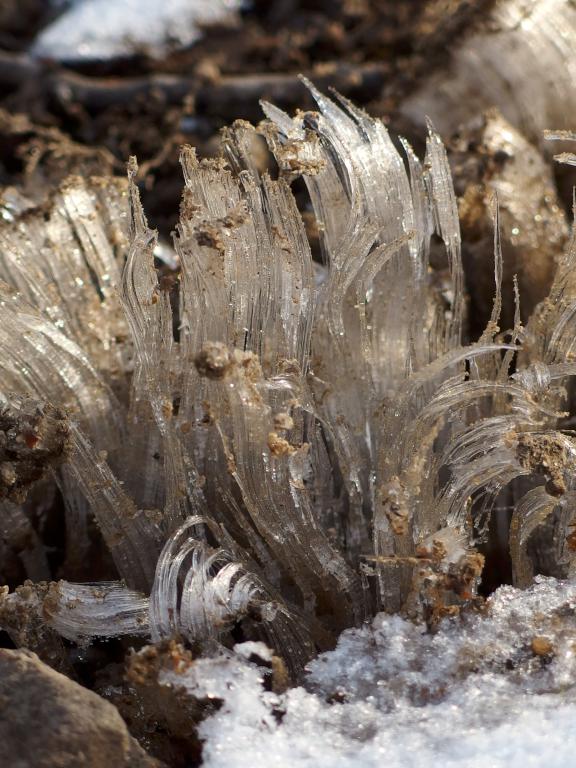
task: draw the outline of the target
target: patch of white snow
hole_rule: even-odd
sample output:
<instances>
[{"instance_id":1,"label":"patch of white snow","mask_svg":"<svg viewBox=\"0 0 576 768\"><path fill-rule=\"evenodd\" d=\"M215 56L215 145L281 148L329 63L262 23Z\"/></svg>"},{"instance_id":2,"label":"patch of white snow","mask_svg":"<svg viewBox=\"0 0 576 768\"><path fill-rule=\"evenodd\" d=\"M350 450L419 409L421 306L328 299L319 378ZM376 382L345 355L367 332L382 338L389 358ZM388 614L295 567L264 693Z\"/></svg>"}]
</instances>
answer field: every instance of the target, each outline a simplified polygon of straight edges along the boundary
<instances>
[{"instance_id":1,"label":"patch of white snow","mask_svg":"<svg viewBox=\"0 0 576 768\"><path fill-rule=\"evenodd\" d=\"M247 662L249 647L216 659L199 660L186 675L186 686L194 695L223 699L223 706L200 726L205 768L404 768L572 768L576 749L576 583L539 578L534 586L524 592L504 586L487 602L486 611L443 623L436 635L399 617L379 614L370 625L344 632L335 650L322 655L310 665L305 685L280 694L264 690L262 668ZM184 684L181 675L170 682Z\"/></svg>"},{"instance_id":2,"label":"patch of white snow","mask_svg":"<svg viewBox=\"0 0 576 768\"><path fill-rule=\"evenodd\" d=\"M167 45L180 46L190 45L202 36L201 26L232 21L241 4L241 0L76 0L62 15L40 32L31 50L34 56L63 61L102 60L125 56L144 48L152 55L161 55Z\"/></svg>"}]
</instances>

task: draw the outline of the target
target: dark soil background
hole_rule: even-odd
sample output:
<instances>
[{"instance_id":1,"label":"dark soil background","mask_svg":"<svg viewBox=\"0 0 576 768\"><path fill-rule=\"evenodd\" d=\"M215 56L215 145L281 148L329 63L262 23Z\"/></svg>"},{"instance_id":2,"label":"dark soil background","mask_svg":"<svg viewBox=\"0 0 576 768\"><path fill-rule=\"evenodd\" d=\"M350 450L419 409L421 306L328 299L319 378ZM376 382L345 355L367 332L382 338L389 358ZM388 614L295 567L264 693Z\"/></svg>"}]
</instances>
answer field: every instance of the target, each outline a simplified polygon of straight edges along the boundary
<instances>
[{"instance_id":1,"label":"dark soil background","mask_svg":"<svg viewBox=\"0 0 576 768\"><path fill-rule=\"evenodd\" d=\"M484 16L492 2L484 0L252 0L233 28L207 28L202 40L187 50L175 50L159 61L143 51L126 59L65 66L49 61L32 61L26 52L38 31L55 15L46 0L3 0L0 4L0 106L9 113L26 116L17 121L0 112L0 184L18 183L28 167L35 167L40 159L59 174L53 146L61 134L89 149L88 155L70 146L74 162L70 167L70 156L60 162L64 170L92 171L103 164L122 174L127 157L135 153L140 164L145 206L152 223L168 235L176 219L181 186L177 165L179 145L189 142L204 156L216 153L219 128L239 118L258 122L262 116L258 101L265 98L288 110L313 106L297 74L306 74L319 88L334 88L374 114L392 120L392 126L409 134L411 128L395 121L395 107L421 74L446 60L449 40L457 39L465 27Z\"/></svg>"}]
</instances>

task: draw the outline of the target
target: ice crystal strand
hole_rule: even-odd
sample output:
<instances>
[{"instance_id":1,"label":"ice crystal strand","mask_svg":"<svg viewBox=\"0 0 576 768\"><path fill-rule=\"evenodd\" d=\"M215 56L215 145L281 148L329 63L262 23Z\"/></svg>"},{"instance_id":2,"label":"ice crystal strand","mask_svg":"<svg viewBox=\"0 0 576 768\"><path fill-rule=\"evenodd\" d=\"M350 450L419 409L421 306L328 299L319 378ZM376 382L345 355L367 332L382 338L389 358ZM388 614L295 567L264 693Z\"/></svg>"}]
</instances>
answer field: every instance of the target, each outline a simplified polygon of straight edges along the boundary
<instances>
[{"instance_id":1,"label":"ice crystal strand","mask_svg":"<svg viewBox=\"0 0 576 768\"><path fill-rule=\"evenodd\" d=\"M522 487L513 489L518 498L511 521L510 546L515 584L526 586L537 571L564 577L573 572L575 560L573 541L573 531L576 524L573 483L573 468L576 449L573 439L553 429L547 430L541 428L531 434L521 434L518 438L518 455L524 467L545 481L545 485L529 490L522 495Z\"/></svg>"},{"instance_id":2,"label":"ice crystal strand","mask_svg":"<svg viewBox=\"0 0 576 768\"><path fill-rule=\"evenodd\" d=\"M149 400L159 426L162 430L170 416L172 405L169 378L171 369L172 337L171 314L168 294L160 289L153 261L158 234L148 229L134 179L138 169L133 157L129 169L131 217L131 242L122 278L122 298L126 315L134 340L137 363L133 383L134 396L136 400Z\"/></svg>"},{"instance_id":3,"label":"ice crystal strand","mask_svg":"<svg viewBox=\"0 0 576 768\"><path fill-rule=\"evenodd\" d=\"M406 247L401 238L408 236L399 220L393 218L399 202L392 190L399 184L396 154L379 189L363 189L363 183L370 184L370 174L361 173L361 166L374 163L374 172L379 169L370 150L370 143L350 116L327 99L314 91L323 114L305 117L306 134L298 118L289 126L289 118L265 103L264 108L270 118L278 121L279 136L267 129L265 134L280 166L286 173L302 171L310 193L328 266L327 279L321 287L319 313L314 335L313 352L314 387L321 405L318 411L333 440L351 500L350 521L356 520L353 538L360 542L365 538L362 522L362 497L367 494L367 446L359 436L366 432L367 414L370 404L369 387L364 397L358 397L359 382L365 378L377 388L384 384L369 362L388 361L384 354L374 358L372 345L377 343L378 324L370 319L377 303L366 305L366 291L372 291L372 281L388 260L397 260ZM394 222L394 228L388 233L383 224L373 220L375 209L382 200L381 208ZM377 126L371 131L379 140L378 148L390 153L387 137L379 135ZM349 289L357 295L344 302L344 296ZM311 163L310 151L315 153ZM388 198L387 206L381 198ZM325 382L333 382L329 389Z\"/></svg>"},{"instance_id":4,"label":"ice crystal strand","mask_svg":"<svg viewBox=\"0 0 576 768\"><path fill-rule=\"evenodd\" d=\"M306 487L309 491L319 525L325 531L329 533L331 539L346 555L347 561L357 568L361 557L371 550L371 545L366 517L366 510L362 508L361 498L357 489L360 485L360 475L358 469L353 479L353 483L342 477L339 461L334 448L334 439L329 426L316 417L314 426L309 428L312 436L310 443L309 463L313 470L312 477L306 476Z\"/></svg>"},{"instance_id":5,"label":"ice crystal strand","mask_svg":"<svg viewBox=\"0 0 576 768\"><path fill-rule=\"evenodd\" d=\"M491 313L479 340L479 344L492 342L500 330L500 320L502 309L502 290L503 258L502 254L498 199L496 192L490 200L490 204L493 227L493 245L494 263L493 296ZM470 370L470 378L493 379L497 377L501 362L500 357L497 352L495 354L471 361ZM509 349L507 354L512 353Z\"/></svg>"},{"instance_id":6,"label":"ice crystal strand","mask_svg":"<svg viewBox=\"0 0 576 768\"><path fill-rule=\"evenodd\" d=\"M420 277L422 295L415 298L415 306L412 316L412 327L410 335L414 358L411 367L417 370L440 355L444 350L446 316L444 302L438 294L438 288L427 283L423 277L427 272L429 264L430 241L434 231L434 221L428 198L422 165L409 143L404 138L400 139L408 164L414 213L414 241L418 256L418 273ZM427 308L426 314L422 316L422 308L425 304Z\"/></svg>"},{"instance_id":7,"label":"ice crystal strand","mask_svg":"<svg viewBox=\"0 0 576 768\"><path fill-rule=\"evenodd\" d=\"M574 345L574 326L576 315L576 284L574 269L576 262L576 228L574 222L574 206L573 209L573 222L570 242L565 252L559 260L555 275L547 298L536 309L526 326L526 349L520 357L522 364L527 365L531 362L541 362L547 364L563 362L569 357Z\"/></svg>"},{"instance_id":8,"label":"ice crystal strand","mask_svg":"<svg viewBox=\"0 0 576 768\"><path fill-rule=\"evenodd\" d=\"M243 175L235 187L231 175L208 164L198 164L188 152L183 158L188 191L188 207L194 216L183 218L178 246L183 266L183 300L184 326L200 341L212 332L232 343L243 338L245 347L260 352L264 367L273 371L281 365L292 366L296 374L299 364L306 365L311 313L312 283L311 262L301 223L292 198L283 184ZM284 539L278 513L271 514L278 504L287 508L286 520L294 519L293 525L308 525L306 540L313 539L326 553L321 557L327 564L336 556L321 539L310 509L294 509L289 477L283 471L280 457L276 469L263 463L272 426L271 405L260 404L261 394L238 378L238 396L224 398L222 412L216 406L223 393L207 394L218 419L223 421L223 435L233 448L234 476L240 485L244 501L256 526L264 535L265 541L274 548ZM325 566L302 563L290 567L309 595L311 587L307 582L315 570L316 591ZM211 296L227 310L214 317L198 311L193 302L199 296ZM288 411L287 401L295 395L284 385L287 394L277 401L277 411ZM247 214L236 225L231 218L243 200ZM207 286L201 293L193 293L189 281L193 277ZM228 311L229 295L237 296L233 314ZM213 263L200 273L197 264L200 259ZM244 315L246 319L242 336L238 324ZM292 557L298 557L299 548L293 546ZM246 283L252 269L253 280ZM230 207L221 206L228 198ZM217 198L218 184L223 189ZM238 251L246 254L239 260ZM230 409L232 417L224 416Z\"/></svg>"},{"instance_id":9,"label":"ice crystal strand","mask_svg":"<svg viewBox=\"0 0 576 768\"><path fill-rule=\"evenodd\" d=\"M23 392L29 393L75 412L81 422L90 432L98 447L110 449L116 445L121 428L119 422L117 402L112 393L99 376L83 351L46 319L42 317L18 294L13 292L4 285L0 290L0 341L4 354L0 362L0 386L3 391Z\"/></svg>"},{"instance_id":10,"label":"ice crystal strand","mask_svg":"<svg viewBox=\"0 0 576 768\"><path fill-rule=\"evenodd\" d=\"M361 335L371 341L371 348L364 353L372 373L374 388L377 394L388 391L399 372L417 368L423 363L415 354L419 342L426 334L427 322L428 242L422 242L428 234L420 207L422 202L418 163L414 162L410 165L410 179L406 172L403 159L394 146L383 123L372 119L342 97L337 97L356 124L356 129L362 140L362 152L355 153L356 171L364 189L363 193L367 204L366 218L376 223L379 229L375 246L366 254L364 262L354 279L357 304L362 313L360 327ZM401 312L407 311L405 326L407 338L403 360L394 361L393 356L402 347L398 343ZM398 296L389 290L390 279L396 279L402 287ZM383 358L391 368L398 362L398 372L383 368Z\"/></svg>"},{"instance_id":11,"label":"ice crystal strand","mask_svg":"<svg viewBox=\"0 0 576 768\"><path fill-rule=\"evenodd\" d=\"M394 313L400 328L400 319L412 306L411 285L419 286L417 250L410 242L413 232L413 209L409 182L403 164L382 123L371 119L348 103L341 109L309 85L322 113L307 122L319 138L319 161L313 171L303 165L302 170L323 235L329 270L322 307L335 348L352 356L357 334L364 334L371 342L366 360L350 360L350 365L360 372L366 364L375 389L391 385L395 371L404 369L405 359L397 366L395 356L409 354L394 334L394 344L390 344L389 324ZM349 201L345 220L333 214L326 221L324 205L338 193L341 200ZM387 278L401 270L403 289L393 294L383 288ZM356 312L349 312L343 302L350 289L357 291ZM284 146L274 145L273 149L281 166L286 151ZM398 243L396 258L390 260L389 251ZM298 140L287 135L285 145ZM383 269L387 261L391 262L387 270ZM387 371L378 370L384 363ZM306 146L307 141L300 139L300 143ZM371 347L378 347L377 355Z\"/></svg>"},{"instance_id":12,"label":"ice crystal strand","mask_svg":"<svg viewBox=\"0 0 576 768\"><path fill-rule=\"evenodd\" d=\"M177 369L175 364L171 306L168 292L160 288L154 264L154 253L157 243L157 234L148 228L135 183L137 167L133 158L129 167L129 188L131 211L131 243L122 278L122 300L134 342L136 357L136 367L133 380L132 406L130 419L136 428L150 406L161 435L166 477L166 503L164 511L165 525L168 532L174 529L193 511L198 511L199 500L193 489L197 481L195 470L182 454L181 445L175 433L172 410L173 406L172 393ZM148 456L148 465L153 476L157 471L153 457Z\"/></svg>"},{"instance_id":13,"label":"ice crystal strand","mask_svg":"<svg viewBox=\"0 0 576 768\"><path fill-rule=\"evenodd\" d=\"M233 172L237 174L244 170L249 171L254 177L258 178L268 159L263 138L252 124L244 120L236 120L233 124L222 129L221 138L221 147L222 153ZM287 115L288 120L291 124L291 119Z\"/></svg>"},{"instance_id":14,"label":"ice crystal strand","mask_svg":"<svg viewBox=\"0 0 576 768\"><path fill-rule=\"evenodd\" d=\"M510 551L512 562L514 583L524 588L530 585L538 572L543 572L561 578L572 577L575 569L573 534L576 524L574 491L570 490L559 497L549 493L546 486L540 486L527 492L516 504L511 523L510 536Z\"/></svg>"},{"instance_id":15,"label":"ice crystal strand","mask_svg":"<svg viewBox=\"0 0 576 768\"><path fill-rule=\"evenodd\" d=\"M182 265L182 280L181 315L183 330L182 346L193 357L208 338L231 344L242 343L248 334L252 344L261 342L255 336L251 318L257 299L257 292L261 281L257 280L256 254L249 240L236 235L234 228L227 230L217 224L233 212L241 217L242 200L238 183L226 170L207 163L200 164L190 148L183 150L181 159L186 185L176 246ZM233 310L228 292L232 286L241 298ZM186 398L193 383L185 380L183 388ZM220 312L209 312L212 307L220 307ZM191 370L187 375L196 378L196 374ZM245 228L252 228L247 222ZM260 279L267 279L264 273Z\"/></svg>"},{"instance_id":16,"label":"ice crystal strand","mask_svg":"<svg viewBox=\"0 0 576 768\"><path fill-rule=\"evenodd\" d=\"M496 192L492 199L492 214L494 233L494 275L495 293L491 315L484 333L481 338L482 341L493 340L500 329L499 325L502 308L502 291L503 261L501 241L499 200Z\"/></svg>"},{"instance_id":17,"label":"ice crystal strand","mask_svg":"<svg viewBox=\"0 0 576 768\"><path fill-rule=\"evenodd\" d=\"M329 604L338 621L343 622L361 618L364 609L361 586L358 578L339 554L330 545L319 527L305 487L295 474L300 471L296 463L306 459L307 447L303 442L302 424L299 414L295 413L295 428L290 431L290 442L270 430L273 412L267 401L277 387L281 399L277 400L279 413L287 409L286 401L294 398L298 391L290 382L290 378L268 381L263 379L253 360L238 355L229 366L229 374L220 385L223 409L215 413L216 419L221 419L233 450L233 465L231 471L241 491L244 502L255 526L300 589L304 599L312 606L320 598ZM231 419L224 419L225 409L230 411Z\"/></svg>"},{"instance_id":18,"label":"ice crystal strand","mask_svg":"<svg viewBox=\"0 0 576 768\"><path fill-rule=\"evenodd\" d=\"M318 224L319 237L325 263L331 268L325 275L332 279L332 291L339 290L338 275L345 281L353 268L359 268L361 262L357 256L369 247L374 238L373 228L367 226L363 232L358 229L358 218L361 214L356 176L346 162L346 151L332 134L330 123L316 113L292 119L270 104L263 103L263 109L273 122L270 126L264 126L264 135L282 171L289 178L300 173L304 175ZM338 325L336 340L342 333L341 304L335 303L330 321ZM356 257L350 260L350 243L355 233L358 245ZM357 144L353 134L346 138Z\"/></svg>"},{"instance_id":19,"label":"ice crystal strand","mask_svg":"<svg viewBox=\"0 0 576 768\"><path fill-rule=\"evenodd\" d=\"M258 354L265 365L276 366L279 359L296 359L303 370L306 365L313 314L312 302L313 292L311 255L305 233L292 196L283 182L274 182L266 177L257 180L249 173L234 179L227 171L205 164L199 164L190 152L184 152L182 160L187 187L177 245L181 257L183 273L183 301L182 316L184 329L189 329L183 341L196 353L203 342L223 340L230 345L251 350ZM200 300L226 309L224 313L207 318ZM198 329L194 328L193 321L198 316ZM231 296L235 297L235 306L231 307Z\"/></svg>"},{"instance_id":20,"label":"ice crystal strand","mask_svg":"<svg viewBox=\"0 0 576 768\"><path fill-rule=\"evenodd\" d=\"M503 401L506 394L510 399L512 414L485 418L455 434L445 450L440 462L452 470L452 479L440 493L435 501L440 517L446 519L450 525L463 525L465 519L467 499L481 490L494 500L500 489L517 477L536 471L543 471L538 461L542 451L551 450L555 469L550 469L548 479L561 494L564 481L561 477L562 468L568 459L559 457L565 450L568 456L573 450L571 442L541 431L542 410L533 401L529 393L511 384L495 384L494 394ZM484 505L484 514L491 509L491 501Z\"/></svg>"},{"instance_id":21,"label":"ice crystal strand","mask_svg":"<svg viewBox=\"0 0 576 768\"><path fill-rule=\"evenodd\" d=\"M337 167L338 149L331 154L322 147L322 140L308 141L296 118L291 129L277 144L273 134L266 132L281 168L303 170L319 224L320 236L330 268L327 273L329 282L322 287L322 307L328 307L329 311L325 320L320 319L315 330L314 345L319 351L314 356L314 387L322 404L320 415L333 438L351 500L350 521L357 520L354 539L362 542L362 496L366 490L366 477L360 477L360 467L366 464L366 450L350 436L350 422L361 432L365 419L365 402L353 396L358 378L362 375L364 364L359 354L361 348L357 344L345 352L340 335L331 335L330 328L341 322L334 313L341 313L342 309L335 294L341 289L336 284L339 274L344 280L352 269L345 263L352 242L357 249L356 254L360 254L368 248L375 232L368 226L353 239L352 234L359 212L360 197L352 189L357 182L356 175L344 169ZM285 131L289 120L275 109L263 106L271 118L280 120L280 130ZM308 129L320 135L319 118L312 116L307 122ZM336 389L348 402L346 412L334 402ZM329 393L322 379L338 381L338 385ZM348 377L343 381L336 370L348 370ZM321 370L332 359L331 372ZM348 195L353 195L351 209ZM324 130L330 131L331 127L328 123ZM312 163L310 152L315 152ZM349 235L344 229L348 227Z\"/></svg>"},{"instance_id":22,"label":"ice crystal strand","mask_svg":"<svg viewBox=\"0 0 576 768\"><path fill-rule=\"evenodd\" d=\"M97 584L74 584L63 580L51 585L43 605L43 613L49 626L67 639L78 643L94 638L118 637L124 635L149 635L148 616L149 601L147 597L138 592L127 589L124 584L117 582L101 582Z\"/></svg>"},{"instance_id":23,"label":"ice crystal strand","mask_svg":"<svg viewBox=\"0 0 576 768\"><path fill-rule=\"evenodd\" d=\"M183 560L197 548L204 544L201 540L193 539L190 534L194 533L194 528L201 526L206 522L202 517L196 516L190 518L179 528L172 535L165 544L156 564L155 577L151 593L150 604L150 620L153 640L163 637L169 637L177 631L179 621L178 614L178 583L179 573Z\"/></svg>"},{"instance_id":24,"label":"ice crystal strand","mask_svg":"<svg viewBox=\"0 0 576 768\"><path fill-rule=\"evenodd\" d=\"M517 277L515 274L513 278L514 300L515 307L514 312L514 322L511 331L511 343L518 345L524 338L524 330L521 319L520 298L520 294ZM508 377L510 372L510 368L515 355L515 350L507 350L502 361L498 374L498 381L505 381Z\"/></svg>"},{"instance_id":25,"label":"ice crystal strand","mask_svg":"<svg viewBox=\"0 0 576 768\"><path fill-rule=\"evenodd\" d=\"M97 453L83 434L72 424L71 433L71 452L69 462L70 468L75 480L89 504L120 574L131 588L148 592L153 581L154 567L159 549L160 532L152 517L147 517L144 511L137 509L132 500L128 497L104 460Z\"/></svg>"},{"instance_id":26,"label":"ice crystal strand","mask_svg":"<svg viewBox=\"0 0 576 768\"><path fill-rule=\"evenodd\" d=\"M461 260L461 239L457 205L452 183L451 173L445 149L439 136L429 123L425 163L430 169L425 178L428 187L437 233L443 240L447 250L453 293L451 300L451 320L447 329L447 349L460 343L464 307L463 288L464 277Z\"/></svg>"},{"instance_id":27,"label":"ice crystal strand","mask_svg":"<svg viewBox=\"0 0 576 768\"><path fill-rule=\"evenodd\" d=\"M279 360L296 360L302 372L306 374L314 313L314 301L312 262L308 243L294 199L287 185L282 182L273 182L265 175L259 184L253 184L245 178L243 184L255 232L257 253L265 248L271 253L269 270L270 291L263 290L259 302L263 304L258 332L267 329L262 343L255 346L251 343L249 347L258 353L265 364L271 362L273 371Z\"/></svg>"},{"instance_id":28,"label":"ice crystal strand","mask_svg":"<svg viewBox=\"0 0 576 768\"><path fill-rule=\"evenodd\" d=\"M508 385L509 393L512 397L512 415L486 418L461 432L449 446L442 460L452 471L453 479L442 491L435 501L440 514L452 525L462 524L466 513L466 500L480 491L485 495L484 514L489 511L499 490L520 475L540 475L546 482L546 493L561 498L562 515L554 524L559 548L551 560L570 568L573 558L566 543L566 526L573 520L573 509L570 477L574 454L573 441L557 432L542 430L542 409L534 402L532 394ZM526 575L525 553L522 547L525 539L544 518L531 515L530 496L521 502L515 514L511 544L514 569L522 579ZM543 542L544 537L541 529L540 537Z\"/></svg>"},{"instance_id":29,"label":"ice crystal strand","mask_svg":"<svg viewBox=\"0 0 576 768\"><path fill-rule=\"evenodd\" d=\"M541 485L527 492L516 504L512 517L510 528L510 552L512 563L514 584L520 588L524 588L530 585L534 575L533 566L527 551L528 540L532 532L551 515L557 503L556 499L549 496Z\"/></svg>"},{"instance_id":30,"label":"ice crystal strand","mask_svg":"<svg viewBox=\"0 0 576 768\"><path fill-rule=\"evenodd\" d=\"M460 262L458 222L447 162L437 136L430 134L428 155L432 169L425 178L417 160L406 144L411 178L407 176L404 165L380 121L372 120L343 100L344 110L313 90L322 115L294 119L292 123L276 109L263 105L268 117L277 123L278 138L267 128L265 134L281 168L301 169L310 192L328 263L327 279L321 289L318 318L313 339L314 384L319 414L332 435L352 503L351 511L358 519L363 497L368 498L369 451L377 455L383 440L372 414L380 405L377 396L390 398L408 372L430 362L430 349L440 354L458 340L462 309L462 272ZM446 241L451 271L452 320L445 335L443 313L428 281L429 238L435 226ZM320 137L314 148L318 159L312 168L306 161L304 125ZM347 230L343 229L342 216L333 212L342 200L348 201ZM361 523L353 539L363 540ZM333 201L332 211L326 211L327 201Z\"/></svg>"},{"instance_id":31,"label":"ice crystal strand","mask_svg":"<svg viewBox=\"0 0 576 768\"><path fill-rule=\"evenodd\" d=\"M122 215L125 202L125 188L122 182L98 179L84 180L72 176L60 186L47 211L38 209L27 212L25 221L16 220L8 226L0 227L0 243L3 247L0 262L0 276L19 290L25 298L85 351L96 368L118 387L125 365L125 323L116 294L120 271L116 251L122 256L126 246L125 223Z\"/></svg>"},{"instance_id":32,"label":"ice crystal strand","mask_svg":"<svg viewBox=\"0 0 576 768\"><path fill-rule=\"evenodd\" d=\"M466 505L468 501L477 491L486 487L502 487L518 476L528 472L520 464L515 454L515 447L511 435L516 424L514 417L494 417L486 419L464 431L452 441L444 460L446 465L450 467L453 477L438 496L437 501L441 518L447 521L448 525L463 525L465 521ZM486 451L486 445L490 445L490 451Z\"/></svg>"},{"instance_id":33,"label":"ice crystal strand","mask_svg":"<svg viewBox=\"0 0 576 768\"><path fill-rule=\"evenodd\" d=\"M113 182L105 184L94 179L92 192L86 185L74 180L63 185L59 204L48 227L48 235L51 241L61 247L69 239L69 250L74 256L79 245L80 257L68 266L77 286L80 282L85 295L91 290L99 301L97 306L98 320L80 329L84 339L90 334L94 334L102 347L95 351L96 360L103 351L111 355L118 349L116 341L125 327L116 292L120 278L119 261L116 256L115 248L122 250L126 247L125 223L115 206L123 210L125 203L125 191L122 184L118 183L120 194L119 199L115 200L115 186ZM81 295L64 297L68 304L74 301L77 305L70 308L69 313L72 317L82 299ZM58 281L61 292L70 279L61 274L65 265L59 264ZM110 362L111 373L115 373L114 365L121 369L122 361L121 357ZM107 222L107 214L111 220Z\"/></svg>"},{"instance_id":34,"label":"ice crystal strand","mask_svg":"<svg viewBox=\"0 0 576 768\"><path fill-rule=\"evenodd\" d=\"M222 626L228 620L247 616L252 605L256 608L260 601L259 590L248 575L243 572L242 566L238 563L231 563L224 551L209 552L189 569L183 587L183 599L180 616L181 624L193 636L203 637L212 634L214 626ZM267 610L268 603L263 605L263 609ZM217 574L209 580L211 573Z\"/></svg>"},{"instance_id":35,"label":"ice crystal strand","mask_svg":"<svg viewBox=\"0 0 576 768\"><path fill-rule=\"evenodd\" d=\"M255 574L251 573L225 549L214 549L206 544L202 527L206 525L212 533L218 534L218 528L202 517L191 517L167 542L159 558L150 603L150 620L153 638L171 637L177 631L194 640L215 640L242 618L250 617L258 622L269 637L274 639L275 646L293 667L298 672L313 651L313 645L304 623L293 613L288 610L279 596L273 594Z\"/></svg>"},{"instance_id":36,"label":"ice crystal strand","mask_svg":"<svg viewBox=\"0 0 576 768\"><path fill-rule=\"evenodd\" d=\"M269 243L257 251L253 222L246 219L245 205L238 181L220 167L211 163L199 163L190 149L184 148L181 160L186 184L176 244L182 267L180 302L181 322L181 354L184 359L193 360L206 340L219 339L229 344L237 343L259 349L265 336L260 312L270 294L268 254L273 252ZM209 400L205 381L201 379L192 364L183 369L182 392L178 421L182 442L189 457L194 457L203 476L218 478L222 473L218 467L222 456L218 451L211 470L212 448L206 452L201 448L206 442L206 429L198 426ZM225 489L227 479L223 478L216 483L222 487L225 497L232 498ZM229 506L220 499L215 508ZM275 322L281 321L277 314Z\"/></svg>"},{"instance_id":37,"label":"ice crystal strand","mask_svg":"<svg viewBox=\"0 0 576 768\"><path fill-rule=\"evenodd\" d=\"M481 398L493 394L497 385L492 382L470 382L464 380L464 373L450 377L460 361L491 353L502 348L497 345L479 345L452 351L427 366L408 380L406 391L385 414L380 442L381 447L376 466L374 522L374 543L381 598L386 610L399 610L410 589L412 567L406 558L414 556L417 543L448 523L446 513L440 507L435 498L442 462L436 459L436 443L440 435L445 443L450 439L450 434L460 422L465 423L466 410ZM450 525L461 526L461 520L453 520Z\"/></svg>"}]
</instances>

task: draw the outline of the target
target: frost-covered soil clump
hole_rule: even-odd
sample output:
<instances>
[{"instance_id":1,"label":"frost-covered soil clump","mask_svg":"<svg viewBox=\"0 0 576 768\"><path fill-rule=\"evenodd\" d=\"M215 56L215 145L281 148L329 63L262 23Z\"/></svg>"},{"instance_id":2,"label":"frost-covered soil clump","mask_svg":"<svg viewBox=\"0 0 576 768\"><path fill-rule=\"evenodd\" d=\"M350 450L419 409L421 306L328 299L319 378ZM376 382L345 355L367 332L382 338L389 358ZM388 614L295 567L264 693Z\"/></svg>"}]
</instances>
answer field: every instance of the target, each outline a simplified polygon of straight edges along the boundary
<instances>
[{"instance_id":1,"label":"frost-covered soil clump","mask_svg":"<svg viewBox=\"0 0 576 768\"><path fill-rule=\"evenodd\" d=\"M245 659L268 658L263 644L247 643L235 647L235 655L197 661L184 675L168 674L164 681L186 686L193 695L224 700L220 710L199 726L204 743L204 765L210 768L311 767L336 766L408 768L440 765L470 768L537 766L564 768L572 764L576 748L576 614L576 581L560 582L550 578L538 578L534 586L523 592L510 587L501 587L481 611L443 622L435 634L400 617L381 614L363 628L344 631L335 650L324 654L309 665L304 685L279 694L263 689L262 667Z\"/></svg>"}]
</instances>

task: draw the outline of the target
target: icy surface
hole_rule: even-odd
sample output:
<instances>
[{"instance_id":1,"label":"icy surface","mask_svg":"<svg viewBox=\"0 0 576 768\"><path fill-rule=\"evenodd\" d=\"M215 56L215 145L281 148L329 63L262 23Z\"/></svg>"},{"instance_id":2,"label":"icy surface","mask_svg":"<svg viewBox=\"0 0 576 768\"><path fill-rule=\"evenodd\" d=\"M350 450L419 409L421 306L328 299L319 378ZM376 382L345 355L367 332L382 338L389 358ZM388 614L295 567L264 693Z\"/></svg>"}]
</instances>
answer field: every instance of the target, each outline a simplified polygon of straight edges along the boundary
<instances>
[{"instance_id":1,"label":"icy surface","mask_svg":"<svg viewBox=\"0 0 576 768\"><path fill-rule=\"evenodd\" d=\"M370 626L344 632L335 651L323 655L310 665L305 685L280 695L262 689L262 668L242 661L248 656L243 646L237 646L237 655L198 662L182 676L170 675L164 681L183 685L196 696L224 699L223 707L201 725L205 768L264 768L272 764L277 768L368 768L385 765L394 768L431 768L436 765L463 768L518 768L525 766L563 768L573 765L576 742L576 662L574 643L576 628L576 583L541 578L525 593L505 586L492 597L485 613L445 622L436 634L427 634L424 628L395 616L379 614Z\"/></svg>"},{"instance_id":2,"label":"icy surface","mask_svg":"<svg viewBox=\"0 0 576 768\"><path fill-rule=\"evenodd\" d=\"M157 233L149 229L136 187L136 160L129 163L129 180L67 178L40 209L9 193L0 225L0 389L48 401L70 412L69 447L55 477L65 503L68 561L90 563L94 519L123 587L85 588L69 582L34 602L35 620L72 639L146 633L156 642L178 634L194 643L231 645L239 627L245 638L268 643L296 680L317 650L332 647L341 631L382 610L422 621L432 628L474 601L484 559L476 548L501 491L512 485L514 509L510 538L515 584L529 585L537 572L564 578L576 570L576 442L562 427L570 376L575 375L576 299L576 240L559 260L549 298L523 328L517 311L512 331L503 326L502 252L495 215L495 299L489 322L477 343L463 345L464 299L458 212L445 147L430 125L422 160L405 141L396 147L383 124L337 96L330 100L308 83L319 110L291 117L269 103L262 106L268 119L255 128L240 120L222 133L222 159L199 161L191 147L182 149L184 188L172 254L162 260ZM298 175L305 181L323 264L315 268L308 232L289 184ZM45 552L19 557L31 578L46 571ZM273 180L260 166L266 145L280 168ZM8 508L6 527L21 530L25 509ZM0 467L11 483L12 466Z\"/></svg>"},{"instance_id":3,"label":"icy surface","mask_svg":"<svg viewBox=\"0 0 576 768\"><path fill-rule=\"evenodd\" d=\"M184 46L190 44L202 36L201 25L226 22L232 18L233 12L241 6L239 0L157 0L77 0L68 10L40 33L31 51L37 56L63 60L81 60L106 59L128 55L139 50L160 54L167 44Z\"/></svg>"}]
</instances>

